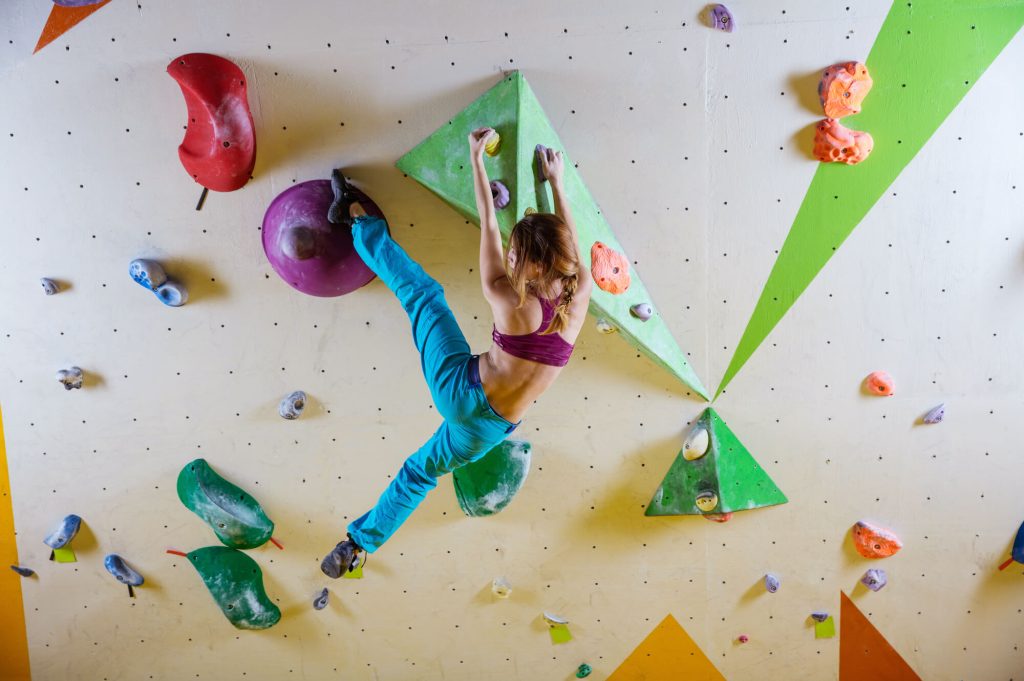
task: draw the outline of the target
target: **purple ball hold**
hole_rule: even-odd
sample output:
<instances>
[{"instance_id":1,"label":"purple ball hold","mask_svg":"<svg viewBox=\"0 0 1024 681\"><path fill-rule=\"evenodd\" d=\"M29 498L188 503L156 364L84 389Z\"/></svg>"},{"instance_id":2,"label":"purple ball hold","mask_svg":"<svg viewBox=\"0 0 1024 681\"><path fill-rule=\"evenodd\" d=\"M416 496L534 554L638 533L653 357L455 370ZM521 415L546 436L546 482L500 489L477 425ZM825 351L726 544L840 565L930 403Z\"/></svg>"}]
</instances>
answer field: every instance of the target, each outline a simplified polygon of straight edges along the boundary
<instances>
[{"instance_id":1,"label":"purple ball hold","mask_svg":"<svg viewBox=\"0 0 1024 681\"><path fill-rule=\"evenodd\" d=\"M490 181L490 187L495 208L500 210L508 206L510 202L510 194L509 190L505 184L498 180Z\"/></svg>"},{"instance_id":2,"label":"purple ball hold","mask_svg":"<svg viewBox=\"0 0 1024 681\"><path fill-rule=\"evenodd\" d=\"M291 187L277 196L269 206L264 218L262 234L263 247L270 263L277 274L295 289L312 296L333 297L352 292L370 282L375 276L362 260L354 248L349 226L331 224L327 219L328 210L334 200L334 195L330 181L325 179L304 182ZM383 218L383 212L367 197L360 192L359 201L369 215Z\"/></svg>"},{"instance_id":3,"label":"purple ball hold","mask_svg":"<svg viewBox=\"0 0 1024 681\"><path fill-rule=\"evenodd\" d=\"M735 22L730 10L723 4L715 4L710 9L710 17L713 28L726 32L731 32L734 30Z\"/></svg>"}]
</instances>

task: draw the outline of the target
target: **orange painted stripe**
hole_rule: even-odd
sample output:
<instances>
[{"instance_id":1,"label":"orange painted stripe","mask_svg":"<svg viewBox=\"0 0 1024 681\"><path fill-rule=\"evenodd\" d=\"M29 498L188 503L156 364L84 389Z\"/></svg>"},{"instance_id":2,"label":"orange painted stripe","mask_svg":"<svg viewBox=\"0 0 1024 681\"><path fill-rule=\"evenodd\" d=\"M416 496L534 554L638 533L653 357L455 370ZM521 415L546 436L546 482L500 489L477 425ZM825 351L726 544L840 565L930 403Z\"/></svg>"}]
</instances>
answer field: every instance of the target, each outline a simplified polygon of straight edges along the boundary
<instances>
[{"instance_id":1,"label":"orange painted stripe","mask_svg":"<svg viewBox=\"0 0 1024 681\"><path fill-rule=\"evenodd\" d=\"M12 501L3 433L2 412L0 412L0 563L0 602L3 606L0 610L0 658L0 681L27 681L31 679L21 586L22 577L7 567L18 562Z\"/></svg>"},{"instance_id":2,"label":"orange painted stripe","mask_svg":"<svg viewBox=\"0 0 1024 681\"><path fill-rule=\"evenodd\" d=\"M34 54L59 37L93 13L111 1L105 0L97 4L78 7L67 7L54 4L34 50Z\"/></svg>"}]
</instances>

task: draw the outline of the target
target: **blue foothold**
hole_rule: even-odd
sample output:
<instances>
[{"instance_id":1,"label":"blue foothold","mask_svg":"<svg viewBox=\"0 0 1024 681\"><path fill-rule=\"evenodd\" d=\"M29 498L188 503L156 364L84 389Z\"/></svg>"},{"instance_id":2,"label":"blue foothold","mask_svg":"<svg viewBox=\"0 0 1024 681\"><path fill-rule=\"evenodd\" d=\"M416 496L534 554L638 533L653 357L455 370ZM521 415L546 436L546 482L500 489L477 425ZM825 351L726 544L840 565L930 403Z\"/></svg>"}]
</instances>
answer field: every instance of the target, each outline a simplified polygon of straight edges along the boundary
<instances>
[{"instance_id":1,"label":"blue foothold","mask_svg":"<svg viewBox=\"0 0 1024 681\"><path fill-rule=\"evenodd\" d=\"M104 560L104 566L110 574L114 576L118 581L131 587L141 586L144 582L144 578L138 572L128 565L123 558L116 554L108 554Z\"/></svg>"},{"instance_id":2,"label":"blue foothold","mask_svg":"<svg viewBox=\"0 0 1024 681\"><path fill-rule=\"evenodd\" d=\"M144 259L136 259L131 262L129 268L129 273L133 280L142 286L154 292L167 281L167 276L162 266L156 261Z\"/></svg>"},{"instance_id":3,"label":"blue foothold","mask_svg":"<svg viewBox=\"0 0 1024 681\"><path fill-rule=\"evenodd\" d=\"M176 282L168 281L156 289L155 294L166 306L177 307L184 305L188 299L188 292L184 287Z\"/></svg>"},{"instance_id":4,"label":"blue foothold","mask_svg":"<svg viewBox=\"0 0 1024 681\"><path fill-rule=\"evenodd\" d=\"M45 544L54 549L59 549L64 547L72 541L79 531L81 524L81 518L73 513L63 518L57 527L43 540Z\"/></svg>"}]
</instances>

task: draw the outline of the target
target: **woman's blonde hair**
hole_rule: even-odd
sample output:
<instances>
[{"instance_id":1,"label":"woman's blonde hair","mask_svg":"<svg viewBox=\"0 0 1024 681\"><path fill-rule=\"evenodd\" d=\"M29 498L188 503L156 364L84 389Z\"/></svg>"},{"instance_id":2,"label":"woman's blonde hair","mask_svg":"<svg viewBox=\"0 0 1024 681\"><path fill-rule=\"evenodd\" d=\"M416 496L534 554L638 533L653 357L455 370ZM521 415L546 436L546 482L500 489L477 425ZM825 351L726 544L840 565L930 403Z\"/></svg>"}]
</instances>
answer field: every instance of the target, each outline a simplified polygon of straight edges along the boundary
<instances>
[{"instance_id":1,"label":"woman's blonde hair","mask_svg":"<svg viewBox=\"0 0 1024 681\"><path fill-rule=\"evenodd\" d=\"M518 309L525 304L528 290L532 285L535 295L537 290L549 290L558 279L562 284L562 294L555 308L555 314L548 328L540 333L545 334L560 332L567 328L569 320L568 312L578 285L579 260L576 246L568 225L558 215L547 213L534 213L525 217L515 225L510 235L508 247L516 253L515 264L510 267L506 259L506 271L511 285L519 297ZM531 264L539 266L541 273L538 280L528 281L524 270Z\"/></svg>"}]
</instances>

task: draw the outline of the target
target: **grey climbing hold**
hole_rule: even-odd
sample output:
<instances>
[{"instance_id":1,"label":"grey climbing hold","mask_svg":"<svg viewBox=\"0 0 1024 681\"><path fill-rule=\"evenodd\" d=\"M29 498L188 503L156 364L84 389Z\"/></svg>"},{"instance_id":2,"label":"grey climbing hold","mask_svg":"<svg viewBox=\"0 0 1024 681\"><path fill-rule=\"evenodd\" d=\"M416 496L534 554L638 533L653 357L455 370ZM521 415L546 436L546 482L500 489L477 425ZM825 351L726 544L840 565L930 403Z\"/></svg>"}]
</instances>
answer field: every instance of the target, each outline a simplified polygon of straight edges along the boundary
<instances>
[{"instance_id":1,"label":"grey climbing hold","mask_svg":"<svg viewBox=\"0 0 1024 681\"><path fill-rule=\"evenodd\" d=\"M887 585L887 576L884 570L871 568L867 570L859 581L874 592L877 592Z\"/></svg>"},{"instance_id":2,"label":"grey climbing hold","mask_svg":"<svg viewBox=\"0 0 1024 681\"><path fill-rule=\"evenodd\" d=\"M156 261L144 259L136 259L131 262L129 268L129 273L132 279L145 288L154 292L167 281L167 276L162 266Z\"/></svg>"},{"instance_id":3,"label":"grey climbing hold","mask_svg":"<svg viewBox=\"0 0 1024 681\"><path fill-rule=\"evenodd\" d=\"M21 576L27 578L35 575L35 571L29 568L16 565L10 565L10 568L15 572Z\"/></svg>"},{"instance_id":4,"label":"grey climbing hold","mask_svg":"<svg viewBox=\"0 0 1024 681\"><path fill-rule=\"evenodd\" d=\"M156 289L155 293L159 300L167 306L176 307L184 305L188 300L188 293L184 286L179 283L171 281L167 281Z\"/></svg>"},{"instance_id":5,"label":"grey climbing hold","mask_svg":"<svg viewBox=\"0 0 1024 681\"><path fill-rule=\"evenodd\" d=\"M84 379L83 371L78 366L74 366L67 369L61 369L56 374L56 379L64 386L66 390L79 389L82 387Z\"/></svg>"},{"instance_id":6,"label":"grey climbing hold","mask_svg":"<svg viewBox=\"0 0 1024 681\"><path fill-rule=\"evenodd\" d=\"M61 520L57 527L43 540L46 545L53 549L59 549L64 547L72 541L77 534L81 525L81 518L73 514L69 514Z\"/></svg>"},{"instance_id":7,"label":"grey climbing hold","mask_svg":"<svg viewBox=\"0 0 1024 681\"><path fill-rule=\"evenodd\" d=\"M303 412L307 401L307 395L302 391L294 391L283 398L279 405L279 414L283 419L292 420L299 418Z\"/></svg>"},{"instance_id":8,"label":"grey climbing hold","mask_svg":"<svg viewBox=\"0 0 1024 681\"><path fill-rule=\"evenodd\" d=\"M104 566L109 573L115 577L118 581L131 587L141 586L144 582L142 575L135 570L120 556L116 554L109 554L104 559Z\"/></svg>"},{"instance_id":9,"label":"grey climbing hold","mask_svg":"<svg viewBox=\"0 0 1024 681\"><path fill-rule=\"evenodd\" d=\"M57 282L48 278L41 278L40 281L45 295L50 296L59 292L60 288Z\"/></svg>"},{"instance_id":10,"label":"grey climbing hold","mask_svg":"<svg viewBox=\"0 0 1024 681\"><path fill-rule=\"evenodd\" d=\"M926 424L936 424L944 420L945 412L945 407L944 403L929 410L922 420Z\"/></svg>"},{"instance_id":11,"label":"grey climbing hold","mask_svg":"<svg viewBox=\"0 0 1024 681\"><path fill-rule=\"evenodd\" d=\"M649 320L653 315L653 310L650 304L646 303L638 303L630 307L630 313L635 317L645 322Z\"/></svg>"},{"instance_id":12,"label":"grey climbing hold","mask_svg":"<svg viewBox=\"0 0 1024 681\"><path fill-rule=\"evenodd\" d=\"M682 451L684 459L688 461L692 461L701 458L707 453L710 443L710 437L709 432L705 424L701 420L694 428L684 442Z\"/></svg>"},{"instance_id":13,"label":"grey climbing hold","mask_svg":"<svg viewBox=\"0 0 1024 681\"><path fill-rule=\"evenodd\" d=\"M326 587L313 599L313 606L315 610L322 610L328 605L329 599L329 592Z\"/></svg>"},{"instance_id":14,"label":"grey climbing hold","mask_svg":"<svg viewBox=\"0 0 1024 681\"><path fill-rule=\"evenodd\" d=\"M824 611L813 611L810 615L811 619L817 622L825 622L829 617L829 613Z\"/></svg>"},{"instance_id":15,"label":"grey climbing hold","mask_svg":"<svg viewBox=\"0 0 1024 681\"><path fill-rule=\"evenodd\" d=\"M764 581L766 590L770 593L776 593L780 586L780 581L778 577L771 573L765 574Z\"/></svg>"},{"instance_id":16,"label":"grey climbing hold","mask_svg":"<svg viewBox=\"0 0 1024 681\"><path fill-rule=\"evenodd\" d=\"M604 318L599 318L596 323L596 327L599 332L603 334L609 334L614 333L617 329L610 321Z\"/></svg>"}]
</instances>

